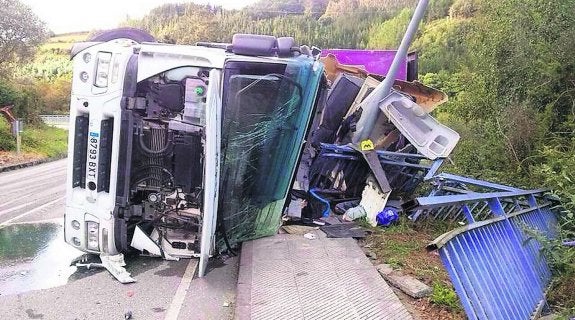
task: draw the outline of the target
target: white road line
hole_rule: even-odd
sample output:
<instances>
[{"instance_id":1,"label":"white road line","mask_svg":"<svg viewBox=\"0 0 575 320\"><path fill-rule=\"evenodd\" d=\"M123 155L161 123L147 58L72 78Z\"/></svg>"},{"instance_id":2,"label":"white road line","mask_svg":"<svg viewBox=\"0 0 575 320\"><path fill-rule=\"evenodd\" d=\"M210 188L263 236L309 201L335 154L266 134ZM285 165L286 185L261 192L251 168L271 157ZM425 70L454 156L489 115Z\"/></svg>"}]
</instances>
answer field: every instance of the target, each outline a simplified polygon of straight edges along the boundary
<instances>
[{"instance_id":1,"label":"white road line","mask_svg":"<svg viewBox=\"0 0 575 320\"><path fill-rule=\"evenodd\" d=\"M5 202L1 204L0 203L0 207L7 206L12 203L18 201L22 199L19 198L13 198L12 200ZM0 213L1 215L1 211Z\"/></svg>"},{"instance_id":2,"label":"white road line","mask_svg":"<svg viewBox=\"0 0 575 320\"><path fill-rule=\"evenodd\" d=\"M178 287L171 303L167 311L166 315L165 320L177 320L182 306L184 302L186 295L192 281L198 265L198 260L192 258L187 266L184 274Z\"/></svg>"},{"instance_id":3,"label":"white road line","mask_svg":"<svg viewBox=\"0 0 575 320\"><path fill-rule=\"evenodd\" d=\"M42 209L50 206L59 201L64 199L66 197L64 196L61 197L56 199L33 209L23 213L4 222L0 224L0 228L2 228L10 224L11 222Z\"/></svg>"},{"instance_id":4,"label":"white road line","mask_svg":"<svg viewBox=\"0 0 575 320\"><path fill-rule=\"evenodd\" d=\"M12 207L8 209L0 211L0 215L4 215L4 214L12 212L29 206L31 205L31 203L25 203ZM33 200L32 204L35 202L38 200L34 201ZM20 200L19 198L18 200Z\"/></svg>"}]
</instances>

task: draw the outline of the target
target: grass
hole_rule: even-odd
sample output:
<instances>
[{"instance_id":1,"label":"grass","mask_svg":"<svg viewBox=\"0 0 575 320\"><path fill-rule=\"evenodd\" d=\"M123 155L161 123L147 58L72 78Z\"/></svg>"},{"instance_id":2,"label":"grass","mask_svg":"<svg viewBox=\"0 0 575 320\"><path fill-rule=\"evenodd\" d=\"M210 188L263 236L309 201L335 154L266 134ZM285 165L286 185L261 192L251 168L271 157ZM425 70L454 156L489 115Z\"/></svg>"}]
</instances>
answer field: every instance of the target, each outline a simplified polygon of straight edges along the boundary
<instances>
[{"instance_id":1,"label":"grass","mask_svg":"<svg viewBox=\"0 0 575 320\"><path fill-rule=\"evenodd\" d=\"M40 51L49 51L53 49L65 50L69 50L75 42L84 41L88 37L89 32L79 32L77 33L71 33L59 35L52 37L45 43L40 47Z\"/></svg>"},{"instance_id":2,"label":"grass","mask_svg":"<svg viewBox=\"0 0 575 320\"><path fill-rule=\"evenodd\" d=\"M435 280L439 280L444 283L449 283L449 279L447 274L444 270L438 255L434 252L428 252L425 248L428 244L438 236L453 228L444 223L439 223L419 222L415 224L411 222L405 217L401 217L399 222L387 228L376 228L372 229L373 233L367 241L372 243L372 247L380 257L383 257L384 262L415 276L427 283L431 283Z\"/></svg>"},{"instance_id":3,"label":"grass","mask_svg":"<svg viewBox=\"0 0 575 320\"><path fill-rule=\"evenodd\" d=\"M448 286L440 282L435 282L433 285L433 291L430 300L433 303L440 306L443 306L451 310L460 310L461 306L458 298L455 292L451 286Z\"/></svg>"},{"instance_id":4,"label":"grass","mask_svg":"<svg viewBox=\"0 0 575 320\"><path fill-rule=\"evenodd\" d=\"M90 32L75 32L71 33L68 33L56 35L50 38L48 42L63 42L70 43L85 40L89 33Z\"/></svg>"},{"instance_id":5,"label":"grass","mask_svg":"<svg viewBox=\"0 0 575 320\"><path fill-rule=\"evenodd\" d=\"M25 130L22 134L22 150L25 152L30 152L39 154L46 157L53 157L62 156L67 153L67 147L68 131L62 129L41 125L43 126L25 128Z\"/></svg>"},{"instance_id":6,"label":"grass","mask_svg":"<svg viewBox=\"0 0 575 320\"><path fill-rule=\"evenodd\" d=\"M22 134L22 153L19 155L16 154L16 138L11 135L8 123L4 119L0 118L0 166L5 166L13 164L36 160L44 158L61 156L67 154L67 143L68 131L43 125L35 126L26 125Z\"/></svg>"}]
</instances>

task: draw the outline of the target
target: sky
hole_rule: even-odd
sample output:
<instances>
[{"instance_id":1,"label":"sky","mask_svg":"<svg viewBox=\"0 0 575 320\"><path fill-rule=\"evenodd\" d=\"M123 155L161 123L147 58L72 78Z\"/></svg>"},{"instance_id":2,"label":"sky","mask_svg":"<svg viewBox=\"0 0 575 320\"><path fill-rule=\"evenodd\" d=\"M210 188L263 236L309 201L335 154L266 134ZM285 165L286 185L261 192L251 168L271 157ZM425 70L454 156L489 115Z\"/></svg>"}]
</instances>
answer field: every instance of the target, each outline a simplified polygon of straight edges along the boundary
<instances>
[{"instance_id":1,"label":"sky","mask_svg":"<svg viewBox=\"0 0 575 320\"><path fill-rule=\"evenodd\" d=\"M19 0L32 8L36 15L47 24L48 29L57 34L78 31L89 31L95 29L108 29L116 27L122 21L127 17L134 18L140 18L146 14L152 9L165 3L192 2L204 4L220 5L228 9L238 9L257 1L255 0L196 0L192 1L178 0L169 1L157 0L95 0L91 1L81 0Z\"/></svg>"}]
</instances>

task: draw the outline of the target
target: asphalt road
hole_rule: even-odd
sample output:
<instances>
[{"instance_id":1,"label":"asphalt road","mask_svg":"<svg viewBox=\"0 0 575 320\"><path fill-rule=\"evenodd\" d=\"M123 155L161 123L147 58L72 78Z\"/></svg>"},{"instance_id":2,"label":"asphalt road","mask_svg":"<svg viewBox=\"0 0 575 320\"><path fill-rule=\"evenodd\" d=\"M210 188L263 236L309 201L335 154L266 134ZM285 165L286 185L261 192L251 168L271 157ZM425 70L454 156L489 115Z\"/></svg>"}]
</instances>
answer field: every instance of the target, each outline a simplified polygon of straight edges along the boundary
<instances>
[{"instance_id":1,"label":"asphalt road","mask_svg":"<svg viewBox=\"0 0 575 320\"><path fill-rule=\"evenodd\" d=\"M0 173L0 226L16 223L23 222L41 221L62 218L64 213L65 201L66 159L46 163L36 166Z\"/></svg>"},{"instance_id":2,"label":"asphalt road","mask_svg":"<svg viewBox=\"0 0 575 320\"><path fill-rule=\"evenodd\" d=\"M196 260L184 260L170 262L155 258L134 256L126 257L127 269L138 282L124 285L116 281L107 271L98 269L86 270L68 266L72 258L82 253L64 243L61 227L65 208L66 159L0 174L0 319L125 319L125 314L129 312L132 319L232 319L239 261L236 257L224 260L211 261L206 278L198 279L194 274Z\"/></svg>"}]
</instances>

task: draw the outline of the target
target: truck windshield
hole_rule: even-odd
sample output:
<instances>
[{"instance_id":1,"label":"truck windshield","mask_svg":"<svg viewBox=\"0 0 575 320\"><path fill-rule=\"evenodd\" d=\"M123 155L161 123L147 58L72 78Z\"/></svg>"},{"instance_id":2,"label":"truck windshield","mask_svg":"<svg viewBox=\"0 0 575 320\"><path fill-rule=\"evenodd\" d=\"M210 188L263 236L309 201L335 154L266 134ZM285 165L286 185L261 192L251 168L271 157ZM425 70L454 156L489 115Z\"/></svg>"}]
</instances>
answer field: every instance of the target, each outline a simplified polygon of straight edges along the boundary
<instances>
[{"instance_id":1,"label":"truck windshield","mask_svg":"<svg viewBox=\"0 0 575 320\"><path fill-rule=\"evenodd\" d=\"M290 184L293 165L294 151L298 152L297 138L305 129L309 112L308 108L302 108L303 94L302 85L298 81L299 67L276 63L229 62L225 68L224 79L222 130L222 156L219 215L232 242L242 241L267 232L259 229L274 228L279 224L283 202Z\"/></svg>"}]
</instances>

